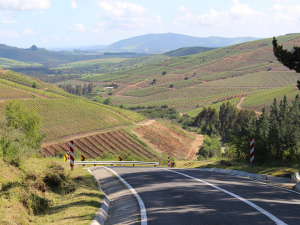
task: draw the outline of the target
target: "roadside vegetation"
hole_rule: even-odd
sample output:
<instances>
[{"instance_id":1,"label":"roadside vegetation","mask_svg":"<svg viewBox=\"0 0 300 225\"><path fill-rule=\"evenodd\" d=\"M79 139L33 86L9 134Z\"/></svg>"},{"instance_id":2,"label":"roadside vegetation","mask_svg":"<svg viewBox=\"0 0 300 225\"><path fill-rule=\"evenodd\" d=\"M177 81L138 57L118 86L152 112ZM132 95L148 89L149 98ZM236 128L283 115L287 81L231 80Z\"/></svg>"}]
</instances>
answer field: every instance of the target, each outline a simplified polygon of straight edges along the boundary
<instances>
[{"instance_id":1,"label":"roadside vegetation","mask_svg":"<svg viewBox=\"0 0 300 225\"><path fill-rule=\"evenodd\" d=\"M77 168L71 173L68 163L64 162L60 159L50 158L46 159L42 158L42 153L38 150L41 144L42 136L39 132L41 124L41 118L35 113L22 105L18 99L7 103L4 116L1 116L0 137L0 212L1 216L0 221L1 224L61 224L62 218L65 224L69 222L80 224L86 224L86 221L91 221L97 208L99 208L101 199L104 196L99 192L98 187L93 177L88 171Z\"/></svg>"}]
</instances>

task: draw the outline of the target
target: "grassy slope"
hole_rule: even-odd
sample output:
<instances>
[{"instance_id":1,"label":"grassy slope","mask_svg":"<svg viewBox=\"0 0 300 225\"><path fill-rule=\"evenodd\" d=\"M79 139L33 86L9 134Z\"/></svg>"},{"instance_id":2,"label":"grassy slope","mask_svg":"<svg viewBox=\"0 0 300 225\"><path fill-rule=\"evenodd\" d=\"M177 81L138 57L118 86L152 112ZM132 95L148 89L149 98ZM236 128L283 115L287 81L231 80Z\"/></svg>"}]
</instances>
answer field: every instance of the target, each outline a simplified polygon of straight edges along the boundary
<instances>
[{"instance_id":1,"label":"grassy slope","mask_svg":"<svg viewBox=\"0 0 300 225\"><path fill-rule=\"evenodd\" d=\"M270 89L267 89L254 94L246 98L242 105L243 108L254 109L261 109L264 104L269 103L271 104L273 102L274 98L280 98L285 95L292 97L295 97L298 93L299 95L299 91L296 87L290 86L285 86L287 87L282 87ZM277 103L279 103L278 100Z\"/></svg>"},{"instance_id":2,"label":"grassy slope","mask_svg":"<svg viewBox=\"0 0 300 225\"><path fill-rule=\"evenodd\" d=\"M103 198L103 193L99 192L98 186L93 177L87 170L82 170L80 166L75 166L74 170L71 174L69 163L55 158L49 158L45 159L31 158L25 162L22 170L6 164L0 158L0 212L1 216L0 220L0 224L30 224L34 223L39 224L66 224L70 223L77 224L87 224L91 222L97 209L99 208L101 199ZM26 179L27 174L35 174L41 179L44 177L47 170L47 166L53 162L58 164L65 168L66 173L70 175L70 179L71 183L76 185L76 189L75 192L64 195L53 192L50 187L46 186L46 192L43 193L38 189L33 181ZM28 209L25 204L22 203L22 196L26 195L29 191L41 197L45 197L50 203L50 207L45 214L33 215L32 213L28 215ZM2 187L8 187L7 191L2 192ZM75 178L81 176L83 180L76 180ZM18 184L26 184L26 186L18 186Z\"/></svg>"},{"instance_id":3,"label":"grassy slope","mask_svg":"<svg viewBox=\"0 0 300 225\"><path fill-rule=\"evenodd\" d=\"M0 57L0 67L4 68L11 67L21 67L36 66L34 67L38 66L42 66L42 64L30 62L24 62L11 59L4 58Z\"/></svg>"},{"instance_id":4,"label":"grassy slope","mask_svg":"<svg viewBox=\"0 0 300 225\"><path fill-rule=\"evenodd\" d=\"M96 59L81 61L59 65L54 69L63 69L68 68L81 67L90 66L99 64L114 63L118 63L128 59L124 58L105 58L103 59Z\"/></svg>"},{"instance_id":5,"label":"grassy slope","mask_svg":"<svg viewBox=\"0 0 300 225\"><path fill-rule=\"evenodd\" d=\"M203 109L203 107L202 107L200 108L199 108L185 112L184 114L186 114L192 117L196 117ZM205 106L206 107L210 107L215 108L219 113L220 107L224 102L228 102L226 101L223 101L213 104ZM239 102L239 98L235 98L227 101L231 102L234 106L235 105Z\"/></svg>"},{"instance_id":6,"label":"grassy slope","mask_svg":"<svg viewBox=\"0 0 300 225\"><path fill-rule=\"evenodd\" d=\"M203 52L209 51L214 49L216 48L200 47L187 47L183 48L180 48L163 54L172 57L177 57L189 55L196 54Z\"/></svg>"},{"instance_id":7,"label":"grassy slope","mask_svg":"<svg viewBox=\"0 0 300 225\"><path fill-rule=\"evenodd\" d=\"M283 162L266 162L265 164L261 165L256 165L252 169L249 163L232 161L233 166L228 166L220 165L219 163L220 159L211 159L207 161L199 161L195 162L195 161L191 162L185 161L176 161L176 168L216 168L229 169L243 171L253 173L262 174L266 174L274 176L278 176L282 177L283 176L287 173L292 173L299 172L300 167L299 163Z\"/></svg>"}]
</instances>

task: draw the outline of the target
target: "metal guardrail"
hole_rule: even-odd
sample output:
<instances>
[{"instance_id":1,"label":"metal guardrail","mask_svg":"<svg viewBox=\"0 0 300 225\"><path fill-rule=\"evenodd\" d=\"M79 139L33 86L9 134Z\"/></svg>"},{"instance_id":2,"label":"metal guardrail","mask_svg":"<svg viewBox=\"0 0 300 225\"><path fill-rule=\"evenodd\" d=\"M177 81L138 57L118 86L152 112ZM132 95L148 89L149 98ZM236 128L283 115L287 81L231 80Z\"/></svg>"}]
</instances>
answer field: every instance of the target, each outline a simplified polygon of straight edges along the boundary
<instances>
[{"instance_id":1,"label":"metal guardrail","mask_svg":"<svg viewBox=\"0 0 300 225\"><path fill-rule=\"evenodd\" d=\"M118 165L124 164L122 165L127 164L138 165L154 165L154 167L159 166L159 162L148 162L132 161L75 161L74 164L83 165L83 166L88 165L94 165L94 166L98 165L102 165L109 164L112 166L115 164L120 164Z\"/></svg>"}]
</instances>

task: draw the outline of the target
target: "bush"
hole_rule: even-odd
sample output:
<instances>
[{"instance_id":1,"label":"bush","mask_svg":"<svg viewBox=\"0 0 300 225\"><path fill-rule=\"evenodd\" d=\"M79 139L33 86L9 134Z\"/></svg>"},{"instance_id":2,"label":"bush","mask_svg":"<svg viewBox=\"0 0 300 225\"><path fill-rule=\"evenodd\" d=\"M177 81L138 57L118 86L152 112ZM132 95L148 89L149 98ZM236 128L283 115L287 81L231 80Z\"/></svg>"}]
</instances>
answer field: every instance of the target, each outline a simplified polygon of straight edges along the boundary
<instances>
[{"instance_id":1,"label":"bush","mask_svg":"<svg viewBox=\"0 0 300 225\"><path fill-rule=\"evenodd\" d=\"M203 156L205 158L210 158L215 156L221 153L221 145L218 140L214 138L210 138L209 136L205 135L204 137L203 144L200 148L198 154L199 156Z\"/></svg>"},{"instance_id":2,"label":"bush","mask_svg":"<svg viewBox=\"0 0 300 225\"><path fill-rule=\"evenodd\" d=\"M62 158L64 156L64 152L63 154L60 150L56 149L55 150L55 157Z\"/></svg>"}]
</instances>

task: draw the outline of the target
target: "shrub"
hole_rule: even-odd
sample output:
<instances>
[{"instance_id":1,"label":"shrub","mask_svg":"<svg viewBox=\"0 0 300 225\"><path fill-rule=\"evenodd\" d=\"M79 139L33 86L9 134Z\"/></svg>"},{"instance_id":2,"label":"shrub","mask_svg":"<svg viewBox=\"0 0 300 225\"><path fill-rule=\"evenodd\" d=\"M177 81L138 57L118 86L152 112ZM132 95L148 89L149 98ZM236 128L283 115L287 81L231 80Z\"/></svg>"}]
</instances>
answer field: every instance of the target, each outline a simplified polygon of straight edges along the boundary
<instances>
[{"instance_id":1,"label":"shrub","mask_svg":"<svg viewBox=\"0 0 300 225\"><path fill-rule=\"evenodd\" d=\"M202 156L206 158L210 158L215 156L221 153L221 145L218 140L214 138L210 138L209 136L205 135L204 137L203 144L200 148L198 154L198 155Z\"/></svg>"}]
</instances>

